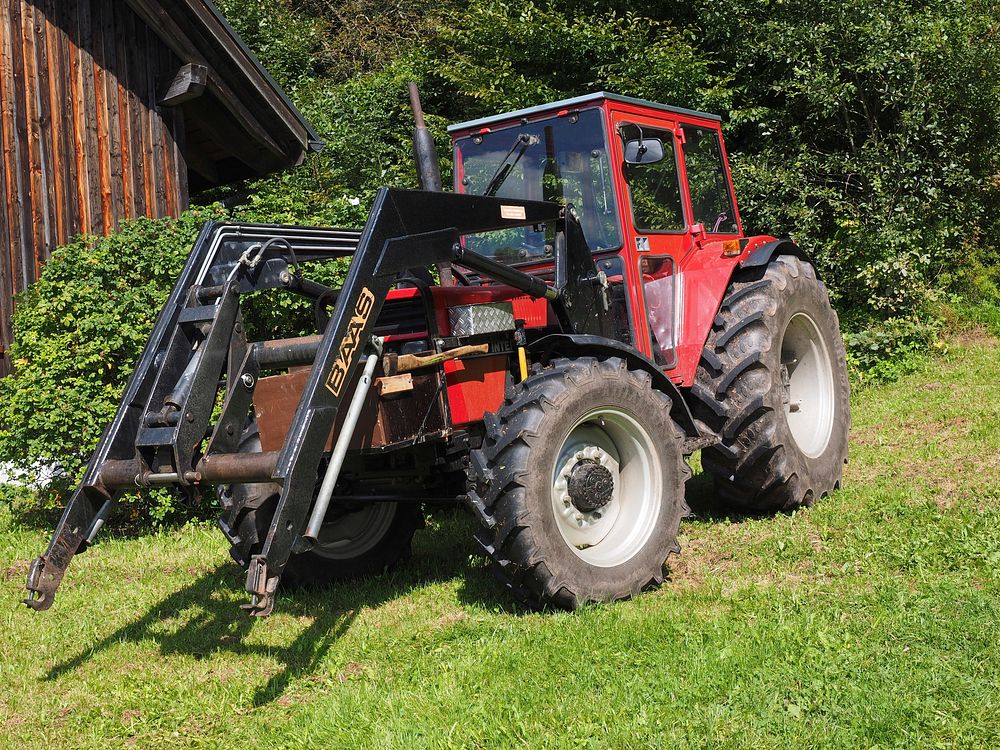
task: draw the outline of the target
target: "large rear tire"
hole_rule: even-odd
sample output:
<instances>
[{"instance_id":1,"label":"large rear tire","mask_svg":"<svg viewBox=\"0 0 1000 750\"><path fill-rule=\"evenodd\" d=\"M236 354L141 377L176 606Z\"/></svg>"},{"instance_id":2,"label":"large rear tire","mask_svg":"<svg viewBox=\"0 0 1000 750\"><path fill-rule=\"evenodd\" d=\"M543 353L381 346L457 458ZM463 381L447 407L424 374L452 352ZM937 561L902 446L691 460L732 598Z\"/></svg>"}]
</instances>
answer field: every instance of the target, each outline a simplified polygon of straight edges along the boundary
<instances>
[{"instance_id":1,"label":"large rear tire","mask_svg":"<svg viewBox=\"0 0 1000 750\"><path fill-rule=\"evenodd\" d=\"M847 457L850 420L850 396L845 353L837 316L830 304L825 286L819 281L811 264L794 256L781 255L763 268L744 269L735 273L708 338L692 390L696 416L710 426L720 438L719 443L702 451L703 468L713 476L721 495L738 508L755 512L783 511L810 504L839 487Z\"/></svg>"},{"instance_id":2,"label":"large rear tire","mask_svg":"<svg viewBox=\"0 0 1000 750\"><path fill-rule=\"evenodd\" d=\"M671 399L652 388L649 373L630 370L620 358L557 360L508 391L507 398L496 414L486 416L487 433L482 449L473 451L469 499L488 529L476 536L492 560L494 573L520 598L532 606L552 605L573 610L582 603L627 598L662 582L667 555L678 551L677 534L680 521L687 509L682 498L688 472L682 453L683 433L670 417Z\"/></svg>"}]
</instances>

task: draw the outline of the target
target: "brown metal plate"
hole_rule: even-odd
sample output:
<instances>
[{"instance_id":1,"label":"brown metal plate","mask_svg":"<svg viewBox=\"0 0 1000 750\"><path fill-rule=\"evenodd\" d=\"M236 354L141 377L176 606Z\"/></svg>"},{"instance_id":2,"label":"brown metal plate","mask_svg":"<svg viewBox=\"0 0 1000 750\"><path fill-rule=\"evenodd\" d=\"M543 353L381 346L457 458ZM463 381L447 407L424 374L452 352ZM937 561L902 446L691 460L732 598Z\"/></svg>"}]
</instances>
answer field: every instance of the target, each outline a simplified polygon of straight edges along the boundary
<instances>
[{"instance_id":1,"label":"brown metal plate","mask_svg":"<svg viewBox=\"0 0 1000 750\"><path fill-rule=\"evenodd\" d=\"M436 432L443 428L444 422L436 372L412 375L412 390L381 398L374 383L370 389L351 443L351 449L377 448L417 437L422 421L426 432ZM310 374L310 368L296 368L286 374L262 378L257 382L254 394L254 406L263 451L280 451ZM346 407L340 410L334 429L324 449L331 450L333 439L346 412ZM353 393L354 383L345 393Z\"/></svg>"}]
</instances>

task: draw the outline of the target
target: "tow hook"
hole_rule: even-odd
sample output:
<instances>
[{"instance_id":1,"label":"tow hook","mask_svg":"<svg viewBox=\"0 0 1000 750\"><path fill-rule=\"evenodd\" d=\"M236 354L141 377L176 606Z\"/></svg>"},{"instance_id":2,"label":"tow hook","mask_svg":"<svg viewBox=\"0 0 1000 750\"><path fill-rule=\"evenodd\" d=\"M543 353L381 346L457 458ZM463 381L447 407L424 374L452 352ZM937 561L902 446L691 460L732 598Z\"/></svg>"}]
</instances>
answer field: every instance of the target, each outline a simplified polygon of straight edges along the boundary
<instances>
[{"instance_id":1,"label":"tow hook","mask_svg":"<svg viewBox=\"0 0 1000 750\"><path fill-rule=\"evenodd\" d=\"M267 572L267 562L265 555L253 555L247 571L246 590L251 595L248 603L239 605L250 614L259 617L267 617L273 609L274 603L274 596L279 579L278 575L268 579Z\"/></svg>"}]
</instances>

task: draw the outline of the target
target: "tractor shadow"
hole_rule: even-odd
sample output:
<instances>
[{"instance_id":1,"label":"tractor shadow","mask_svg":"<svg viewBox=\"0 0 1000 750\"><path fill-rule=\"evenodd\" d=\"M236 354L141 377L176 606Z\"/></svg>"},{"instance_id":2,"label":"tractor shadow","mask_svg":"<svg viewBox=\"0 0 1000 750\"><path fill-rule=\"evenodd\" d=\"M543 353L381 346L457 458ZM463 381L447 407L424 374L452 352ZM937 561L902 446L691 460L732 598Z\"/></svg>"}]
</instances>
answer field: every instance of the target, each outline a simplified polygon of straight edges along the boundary
<instances>
[{"instance_id":1,"label":"tractor shadow","mask_svg":"<svg viewBox=\"0 0 1000 750\"><path fill-rule=\"evenodd\" d=\"M460 581L455 593L457 605L497 614L519 617L536 611L518 604L491 575L472 538L478 527L476 521L461 508L443 508L430 511L427 528L416 533L412 559L385 575L315 591L279 592L276 611L310 623L289 643L280 647L268 642L247 642L249 634L266 623L244 614L237 605L245 600L243 571L231 562L222 563L150 606L144 615L51 667L44 679L56 680L86 665L93 657L122 643L154 642L163 656L181 655L204 659L221 652L237 655L256 655L277 658L284 666L253 692L252 705L263 706L279 698L293 681L316 672L335 643L348 632L362 608L374 609L429 585ZM702 473L687 480L685 492L693 521L736 523L751 516L737 514L718 499L710 477Z\"/></svg>"},{"instance_id":2,"label":"tractor shadow","mask_svg":"<svg viewBox=\"0 0 1000 750\"><path fill-rule=\"evenodd\" d=\"M712 523L739 523L747 520L759 518L766 514L753 514L734 509L731 503L727 503L725 499L720 496L714 485L714 481L708 473L700 469L700 458L692 461L692 465L696 467L696 472L685 484L685 499L690 509L689 521Z\"/></svg>"},{"instance_id":3,"label":"tractor shadow","mask_svg":"<svg viewBox=\"0 0 1000 750\"><path fill-rule=\"evenodd\" d=\"M218 653L265 656L278 659L283 667L253 692L252 705L263 706L279 698L296 679L316 672L333 646L349 630L361 609L378 607L431 584L460 580L458 603L495 612L518 614L523 611L511 601L482 564L469 560L474 553L474 522L461 508L433 512L427 528L416 533L413 558L390 573L322 590L279 593L274 611L309 623L287 646L247 638L257 627L266 627L266 622L243 613L238 606L246 597L243 587L245 574L235 563L223 562L151 606L144 615L53 666L42 679L56 680L85 666L92 658L122 643L154 643L163 657L178 655L207 659Z\"/></svg>"}]
</instances>

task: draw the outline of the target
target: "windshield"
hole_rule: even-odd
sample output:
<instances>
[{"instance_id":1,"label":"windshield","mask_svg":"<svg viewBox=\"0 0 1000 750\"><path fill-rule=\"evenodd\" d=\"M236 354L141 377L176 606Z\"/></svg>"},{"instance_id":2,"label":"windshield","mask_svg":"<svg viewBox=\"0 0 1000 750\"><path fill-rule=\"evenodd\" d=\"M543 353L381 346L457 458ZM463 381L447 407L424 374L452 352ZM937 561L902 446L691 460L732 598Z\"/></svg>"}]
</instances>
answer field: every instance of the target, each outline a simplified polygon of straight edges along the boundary
<instances>
[{"instance_id":1,"label":"windshield","mask_svg":"<svg viewBox=\"0 0 1000 750\"><path fill-rule=\"evenodd\" d=\"M577 208L588 244L593 251L617 249L622 243L615 203L601 110L589 109L497 131L470 136L456 141L456 168L460 192L572 204ZM467 236L466 243L468 249L507 263L527 262L552 256L552 243L544 228L525 227Z\"/></svg>"}]
</instances>

